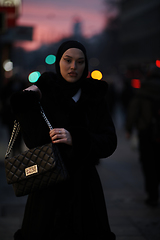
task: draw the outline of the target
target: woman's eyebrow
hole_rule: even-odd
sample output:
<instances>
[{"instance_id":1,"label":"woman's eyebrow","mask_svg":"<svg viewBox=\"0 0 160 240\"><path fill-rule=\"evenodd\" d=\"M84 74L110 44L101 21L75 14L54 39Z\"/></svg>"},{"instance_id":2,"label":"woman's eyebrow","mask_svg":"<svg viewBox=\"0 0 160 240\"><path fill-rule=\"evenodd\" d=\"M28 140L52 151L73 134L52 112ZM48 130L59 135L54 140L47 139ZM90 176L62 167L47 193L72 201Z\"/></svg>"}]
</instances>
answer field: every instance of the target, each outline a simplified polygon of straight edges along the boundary
<instances>
[{"instance_id":1,"label":"woman's eyebrow","mask_svg":"<svg viewBox=\"0 0 160 240\"><path fill-rule=\"evenodd\" d=\"M71 56L67 55L63 56L66 57L73 58Z\"/></svg>"},{"instance_id":2,"label":"woman's eyebrow","mask_svg":"<svg viewBox=\"0 0 160 240\"><path fill-rule=\"evenodd\" d=\"M63 56L65 57L74 58L71 56L67 55ZM80 59L86 59L83 57L79 57L81 58L77 58Z\"/></svg>"}]
</instances>

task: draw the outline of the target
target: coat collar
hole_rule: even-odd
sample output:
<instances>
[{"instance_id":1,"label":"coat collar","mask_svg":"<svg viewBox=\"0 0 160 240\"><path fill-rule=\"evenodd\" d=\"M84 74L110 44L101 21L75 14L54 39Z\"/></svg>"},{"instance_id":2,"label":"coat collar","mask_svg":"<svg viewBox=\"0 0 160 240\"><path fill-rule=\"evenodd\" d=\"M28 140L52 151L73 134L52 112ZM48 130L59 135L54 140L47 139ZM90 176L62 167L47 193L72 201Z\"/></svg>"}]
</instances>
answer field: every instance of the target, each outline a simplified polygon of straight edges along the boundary
<instances>
[{"instance_id":1,"label":"coat collar","mask_svg":"<svg viewBox=\"0 0 160 240\"><path fill-rule=\"evenodd\" d=\"M88 100L91 101L95 101L100 100L106 96L108 88L108 86L107 82L101 80L101 81L90 78L87 78L82 87L82 97L83 97Z\"/></svg>"}]
</instances>

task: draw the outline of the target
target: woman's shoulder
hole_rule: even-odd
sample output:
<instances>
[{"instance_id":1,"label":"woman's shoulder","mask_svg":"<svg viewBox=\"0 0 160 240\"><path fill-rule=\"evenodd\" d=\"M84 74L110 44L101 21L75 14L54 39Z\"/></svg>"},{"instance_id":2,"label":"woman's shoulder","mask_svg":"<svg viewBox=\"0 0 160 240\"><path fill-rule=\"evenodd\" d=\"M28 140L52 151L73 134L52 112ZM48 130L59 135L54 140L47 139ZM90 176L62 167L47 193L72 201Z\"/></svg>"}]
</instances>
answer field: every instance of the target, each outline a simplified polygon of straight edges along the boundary
<instances>
[{"instance_id":1,"label":"woman's shoulder","mask_svg":"<svg viewBox=\"0 0 160 240\"><path fill-rule=\"evenodd\" d=\"M83 88L87 95L91 96L89 97L94 97L94 99L97 98L102 98L106 96L108 88L108 83L102 80L96 80L91 78L87 78L86 80Z\"/></svg>"},{"instance_id":2,"label":"woman's shoulder","mask_svg":"<svg viewBox=\"0 0 160 240\"><path fill-rule=\"evenodd\" d=\"M56 77L56 74L53 72L44 72L39 78L37 82L35 84L42 92L46 90L48 90L48 88L52 85L53 81Z\"/></svg>"}]
</instances>

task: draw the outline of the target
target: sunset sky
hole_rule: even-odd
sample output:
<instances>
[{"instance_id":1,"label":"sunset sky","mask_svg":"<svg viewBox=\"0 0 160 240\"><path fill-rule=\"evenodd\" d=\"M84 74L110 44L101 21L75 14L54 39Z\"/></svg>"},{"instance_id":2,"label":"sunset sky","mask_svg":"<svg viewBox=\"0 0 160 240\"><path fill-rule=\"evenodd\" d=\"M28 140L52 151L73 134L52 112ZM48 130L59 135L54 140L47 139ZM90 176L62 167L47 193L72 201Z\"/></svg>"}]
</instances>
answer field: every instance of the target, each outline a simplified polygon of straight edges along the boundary
<instances>
[{"instance_id":1,"label":"sunset sky","mask_svg":"<svg viewBox=\"0 0 160 240\"><path fill-rule=\"evenodd\" d=\"M31 50L35 49L39 47L45 43L49 43L59 41L61 38L70 36L73 32L73 29L75 18L77 18L81 21L82 25L82 35L88 38L94 35L102 32L105 27L107 21L106 14L108 18L115 14L116 14L116 10L110 12L103 0L41 0L23 0L21 9L20 16L17 21L17 25L26 26L33 26L34 28L33 41L23 43L23 47L25 43L26 50Z\"/></svg>"}]
</instances>

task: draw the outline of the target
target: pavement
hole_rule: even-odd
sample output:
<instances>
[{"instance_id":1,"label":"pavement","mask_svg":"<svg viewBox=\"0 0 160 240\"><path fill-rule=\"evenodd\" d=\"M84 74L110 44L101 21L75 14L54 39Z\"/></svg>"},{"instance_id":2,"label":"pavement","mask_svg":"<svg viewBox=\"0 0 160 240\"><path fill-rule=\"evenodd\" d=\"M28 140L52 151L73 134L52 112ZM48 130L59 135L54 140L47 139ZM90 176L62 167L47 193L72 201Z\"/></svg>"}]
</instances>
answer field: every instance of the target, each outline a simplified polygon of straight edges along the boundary
<instances>
[{"instance_id":1,"label":"pavement","mask_svg":"<svg viewBox=\"0 0 160 240\"><path fill-rule=\"evenodd\" d=\"M126 141L124 132L122 128L117 128L118 140L118 145L117 149L113 155L106 159L102 159L100 164L97 168L101 179L104 191L105 197L111 229L116 235L116 240L160 240L160 204L155 208L146 206L143 201L147 197L144 190L143 178L138 158L138 151L136 145L136 141ZM8 141L8 137L6 129L1 124L0 129L0 240L11 240L15 231L21 227L25 205L27 197L15 197L12 187L7 185L5 176L4 163L4 156Z\"/></svg>"}]
</instances>

